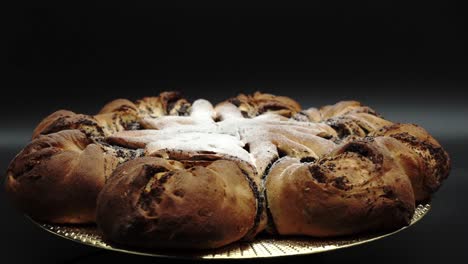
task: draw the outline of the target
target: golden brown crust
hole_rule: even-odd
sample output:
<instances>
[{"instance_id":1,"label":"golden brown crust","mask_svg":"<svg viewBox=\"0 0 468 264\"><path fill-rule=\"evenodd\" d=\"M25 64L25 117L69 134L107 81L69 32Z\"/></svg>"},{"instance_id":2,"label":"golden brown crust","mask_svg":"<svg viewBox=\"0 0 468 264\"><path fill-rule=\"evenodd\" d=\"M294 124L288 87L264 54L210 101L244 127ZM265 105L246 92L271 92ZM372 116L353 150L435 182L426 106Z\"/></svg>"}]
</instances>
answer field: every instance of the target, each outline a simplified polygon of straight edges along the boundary
<instances>
[{"instance_id":1,"label":"golden brown crust","mask_svg":"<svg viewBox=\"0 0 468 264\"><path fill-rule=\"evenodd\" d=\"M49 134L64 130L76 129L93 138L103 138L119 131L140 129L139 121L140 119L135 110L125 104L122 105L122 100L116 100L107 105L102 109L100 114L93 116L78 114L68 111L59 111L52 114L47 117L38 125L33 134L33 138L34 138L41 134Z\"/></svg>"},{"instance_id":2,"label":"golden brown crust","mask_svg":"<svg viewBox=\"0 0 468 264\"><path fill-rule=\"evenodd\" d=\"M396 124L384 127L379 130L371 134L374 136L387 136L398 140L401 144L396 143L389 145L394 155L399 161L412 181L416 199L418 202L430 199L431 194L436 191L448 176L450 171L450 158L448 154L432 136L424 129L416 125L410 124Z\"/></svg>"},{"instance_id":3,"label":"golden brown crust","mask_svg":"<svg viewBox=\"0 0 468 264\"><path fill-rule=\"evenodd\" d=\"M392 122L384 119L372 109L370 107L364 106L360 103L356 101L344 101L331 105L324 106L317 110L311 112L314 113L313 119L317 120L319 115L321 121L333 128L338 133L338 139L348 141L347 137L365 137L370 133L383 127L386 126L392 125Z\"/></svg>"},{"instance_id":4,"label":"golden brown crust","mask_svg":"<svg viewBox=\"0 0 468 264\"><path fill-rule=\"evenodd\" d=\"M37 137L41 134L47 134L42 132L48 129L51 125L53 123L58 119L73 116L77 115L75 113L67 110L58 110L45 118L38 124L34 130L32 135L32 139L36 138Z\"/></svg>"},{"instance_id":5,"label":"golden brown crust","mask_svg":"<svg viewBox=\"0 0 468 264\"><path fill-rule=\"evenodd\" d=\"M190 110L190 103L186 99L182 98L180 92L163 92L157 97L145 97L135 102L141 115L146 117L150 117L154 118L166 115L181 115L183 116L189 114Z\"/></svg>"},{"instance_id":6,"label":"golden brown crust","mask_svg":"<svg viewBox=\"0 0 468 264\"><path fill-rule=\"evenodd\" d=\"M347 235L367 231L393 229L398 228L409 223L415 207L414 198L410 182L399 166L397 166L387 150L374 141L356 141L344 145L315 163L301 163L298 159L285 158L277 163L272 169L266 180L267 201L277 232L282 235L307 235L321 237Z\"/></svg>"},{"instance_id":7,"label":"golden brown crust","mask_svg":"<svg viewBox=\"0 0 468 264\"><path fill-rule=\"evenodd\" d=\"M148 117L158 117L166 115L187 115L190 111L190 103L177 92L162 92L159 96L153 97L146 97L134 103L126 99L117 99L108 103L100 110L98 114L93 116L89 115L78 114L65 110L58 111L50 115L40 122L38 126L34 129L33 138L41 134L48 134L64 130L73 129L77 129L91 137L96 138L103 138L120 131L142 129L142 124L141 120Z\"/></svg>"},{"instance_id":8,"label":"golden brown crust","mask_svg":"<svg viewBox=\"0 0 468 264\"><path fill-rule=\"evenodd\" d=\"M117 160L114 156L106 154L99 145L94 144L86 135L76 130L65 130L54 134L39 136L21 151L11 163L7 171L6 186L6 191L19 208L35 219L48 222L61 223L90 223L95 221L95 204L97 196L104 185L106 179L117 165Z\"/></svg>"},{"instance_id":9,"label":"golden brown crust","mask_svg":"<svg viewBox=\"0 0 468 264\"><path fill-rule=\"evenodd\" d=\"M227 101L238 107L243 115L246 117L254 117L262 114L268 112L270 112L287 117L291 117L297 113L301 110L301 106L297 102L292 99L288 97L280 96L276 96L271 94L256 92L252 95L240 94L236 97L230 99Z\"/></svg>"},{"instance_id":10,"label":"golden brown crust","mask_svg":"<svg viewBox=\"0 0 468 264\"><path fill-rule=\"evenodd\" d=\"M33 139L38 137L39 135L43 135L50 134L64 130L78 130L90 137L96 138L105 136L105 131L98 121L93 117L88 115L78 114L72 113L74 112L60 110L60 111L54 113L45 118L36 128L33 134Z\"/></svg>"},{"instance_id":11,"label":"golden brown crust","mask_svg":"<svg viewBox=\"0 0 468 264\"><path fill-rule=\"evenodd\" d=\"M365 137L370 133L383 127L391 125L392 123L382 118L365 113L359 113L357 114L349 114L335 117L327 119L325 123L335 130L338 134L338 138L343 139L349 136Z\"/></svg>"},{"instance_id":12,"label":"golden brown crust","mask_svg":"<svg viewBox=\"0 0 468 264\"><path fill-rule=\"evenodd\" d=\"M256 212L256 200L250 188L248 180L235 162L226 160L215 161L208 165L196 166L186 169L180 162L151 157L146 157L133 160L122 165L116 170L98 198L97 221L105 237L112 242L124 245L151 248L216 248L238 240L245 236L254 223Z\"/></svg>"},{"instance_id":13,"label":"golden brown crust","mask_svg":"<svg viewBox=\"0 0 468 264\"><path fill-rule=\"evenodd\" d=\"M125 111L114 112L96 115L94 117L99 126L104 132L104 136L109 136L115 133L120 131L131 130L137 130L141 128L140 122L140 118L135 111L129 110Z\"/></svg>"},{"instance_id":14,"label":"golden brown crust","mask_svg":"<svg viewBox=\"0 0 468 264\"><path fill-rule=\"evenodd\" d=\"M353 114L366 113L371 115L380 117L371 107L363 106L360 102L354 101L342 101L332 105L328 105L324 106L319 109L320 115L322 120L326 120L331 118Z\"/></svg>"}]
</instances>

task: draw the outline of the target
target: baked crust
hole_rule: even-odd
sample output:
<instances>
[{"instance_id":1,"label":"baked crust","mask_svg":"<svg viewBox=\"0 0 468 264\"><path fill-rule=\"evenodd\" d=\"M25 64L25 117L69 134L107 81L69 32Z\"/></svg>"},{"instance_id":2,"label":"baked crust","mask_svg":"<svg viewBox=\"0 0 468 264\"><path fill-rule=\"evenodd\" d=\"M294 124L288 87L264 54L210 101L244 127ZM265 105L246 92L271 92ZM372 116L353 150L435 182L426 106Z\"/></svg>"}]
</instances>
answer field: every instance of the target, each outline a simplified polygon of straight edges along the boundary
<instances>
[{"instance_id":1,"label":"baked crust","mask_svg":"<svg viewBox=\"0 0 468 264\"><path fill-rule=\"evenodd\" d=\"M372 136L387 136L396 139L399 143L395 143L388 146L393 154L405 171L406 175L411 179L415 196L417 202L423 202L429 200L432 194L440 187L442 183L448 176L451 168L450 157L446 151L441 146L438 141L431 136L426 130L419 126L412 124L401 124L397 123L392 125L383 127L377 131L372 132Z\"/></svg>"},{"instance_id":2,"label":"baked crust","mask_svg":"<svg viewBox=\"0 0 468 264\"><path fill-rule=\"evenodd\" d=\"M187 115L190 110L190 104L187 100L183 98L179 92L163 92L157 97L145 97L141 99L136 101L137 108L141 116L155 118L160 117L166 115Z\"/></svg>"},{"instance_id":3,"label":"baked crust","mask_svg":"<svg viewBox=\"0 0 468 264\"><path fill-rule=\"evenodd\" d=\"M325 237L347 235L368 231L394 229L408 224L414 211L415 203L411 183L402 170L395 162L386 148L382 146L379 140L369 139L349 142L314 163L301 163L299 159L286 157L278 161L272 168L266 179L265 185L268 208L271 213L276 232L281 235L306 235L320 237Z\"/></svg>"},{"instance_id":4,"label":"baked crust","mask_svg":"<svg viewBox=\"0 0 468 264\"><path fill-rule=\"evenodd\" d=\"M236 162L228 160L218 160L210 163L187 168L181 162L152 157L143 157L126 163L117 168L99 196L97 212L97 222L107 239L116 243L131 246L150 248L216 248L238 240L244 237L254 224L256 212L256 199L250 187L247 172L240 169Z\"/></svg>"},{"instance_id":5,"label":"baked crust","mask_svg":"<svg viewBox=\"0 0 468 264\"><path fill-rule=\"evenodd\" d=\"M63 118L65 118L76 115L74 112L66 110L58 110L45 118L38 124L34 130L32 135L32 139L36 138L37 137L42 134L47 134L47 130L51 130L48 128L51 127L52 123L56 122L56 120Z\"/></svg>"},{"instance_id":6,"label":"baked crust","mask_svg":"<svg viewBox=\"0 0 468 264\"><path fill-rule=\"evenodd\" d=\"M238 107L244 117L253 117L269 112L275 113L289 118L301 110L301 106L297 102L292 99L288 97L282 96L276 96L271 94L256 92L251 95L240 94L236 97L229 99L227 102L231 103L237 107Z\"/></svg>"},{"instance_id":7,"label":"baked crust","mask_svg":"<svg viewBox=\"0 0 468 264\"><path fill-rule=\"evenodd\" d=\"M106 181L118 163L117 158L107 153L98 145L94 143L84 134L77 130L66 130L55 133L38 136L19 153L11 163L7 171L6 188L8 194L19 208L35 219L48 222L59 223L91 223L95 221L96 198Z\"/></svg>"}]
</instances>

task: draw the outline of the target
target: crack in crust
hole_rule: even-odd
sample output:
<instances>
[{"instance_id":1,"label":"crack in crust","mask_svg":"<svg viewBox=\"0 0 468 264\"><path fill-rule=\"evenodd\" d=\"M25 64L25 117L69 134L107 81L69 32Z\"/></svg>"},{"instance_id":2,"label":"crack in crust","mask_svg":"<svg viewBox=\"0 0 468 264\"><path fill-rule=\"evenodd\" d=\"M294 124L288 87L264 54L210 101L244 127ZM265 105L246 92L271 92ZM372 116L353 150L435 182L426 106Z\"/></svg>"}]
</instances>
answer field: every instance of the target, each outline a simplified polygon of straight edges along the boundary
<instances>
[{"instance_id":1,"label":"crack in crust","mask_svg":"<svg viewBox=\"0 0 468 264\"><path fill-rule=\"evenodd\" d=\"M261 221L265 216L265 200L264 193L259 190L260 187L256 181L250 176L248 172L242 169L241 170L242 172L248 181L250 189L251 189L256 201L257 205L256 213L255 216L254 223L251 228L246 234L243 238L243 240L252 240L258 233L262 231L262 225Z\"/></svg>"},{"instance_id":2,"label":"crack in crust","mask_svg":"<svg viewBox=\"0 0 468 264\"><path fill-rule=\"evenodd\" d=\"M139 198L138 203L139 207L146 212L148 216L157 216L157 214L153 207L155 201L157 205L162 202L161 196L165 190L164 185L173 174L174 176L174 172L168 171L166 168L159 166L144 165L143 168L145 176L148 180L148 182L141 194Z\"/></svg>"}]
</instances>

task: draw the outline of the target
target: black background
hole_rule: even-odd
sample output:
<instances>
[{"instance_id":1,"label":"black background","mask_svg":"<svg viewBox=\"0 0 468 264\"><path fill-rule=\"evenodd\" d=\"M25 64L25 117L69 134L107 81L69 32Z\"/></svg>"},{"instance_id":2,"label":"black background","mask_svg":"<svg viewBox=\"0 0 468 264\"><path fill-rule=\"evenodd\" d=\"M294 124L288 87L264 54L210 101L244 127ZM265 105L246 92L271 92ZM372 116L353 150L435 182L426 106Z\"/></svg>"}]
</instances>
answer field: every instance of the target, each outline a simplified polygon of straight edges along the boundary
<instances>
[{"instance_id":1,"label":"black background","mask_svg":"<svg viewBox=\"0 0 468 264\"><path fill-rule=\"evenodd\" d=\"M362 4L333 5L324 1L314 1L311 6L281 6L240 8L217 4L203 6L163 7L86 8L75 6L51 9L13 7L3 10L6 23L2 39L7 45L5 60L7 68L2 87L0 146L0 170L5 171L9 161L28 142L32 129L45 115L62 108L89 114L95 113L107 101L121 97L133 99L157 94L165 90L179 90L190 99L203 98L216 102L243 92L261 91L290 96L306 107L328 104L345 99L355 99L373 107L390 120L417 123L429 130L446 147L453 159L452 175L434 198L432 212L421 222L397 235L363 246L319 255L297 258L283 258L275 261L366 262L424 261L428 263L451 260L468 261L467 199L464 193L468 186L465 150L468 146L467 97L463 90L468 82L466 11L455 3L445 2L400 5L392 1L378 1ZM0 196L1 221L0 238L2 257L17 262L97 262L119 260L156 262L161 260L142 258L100 251L59 239L36 228L9 204L1 191Z\"/></svg>"}]
</instances>

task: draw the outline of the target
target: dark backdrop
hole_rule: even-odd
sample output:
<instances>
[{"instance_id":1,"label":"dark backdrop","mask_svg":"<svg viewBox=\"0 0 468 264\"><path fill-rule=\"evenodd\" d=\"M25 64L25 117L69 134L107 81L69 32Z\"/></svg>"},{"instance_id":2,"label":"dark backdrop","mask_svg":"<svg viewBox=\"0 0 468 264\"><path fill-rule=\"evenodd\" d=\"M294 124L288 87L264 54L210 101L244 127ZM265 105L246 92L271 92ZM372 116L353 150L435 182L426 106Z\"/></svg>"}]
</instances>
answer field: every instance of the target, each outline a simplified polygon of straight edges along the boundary
<instances>
[{"instance_id":1,"label":"dark backdrop","mask_svg":"<svg viewBox=\"0 0 468 264\"><path fill-rule=\"evenodd\" d=\"M433 201L433 210L422 222L398 235L367 245L332 253L300 258L306 261L390 262L419 260L430 262L457 258L467 260L468 230L466 224L467 198L462 195L468 186L465 158L468 135L468 108L464 88L468 87L467 34L465 11L458 5L448 2L399 5L391 1L361 4L351 3L344 6L332 6L324 1L314 1L311 7L286 6L239 8L217 5L173 7L80 8L72 6L56 9L24 8L13 7L5 10L6 26L2 39L7 45L5 61L7 66L3 87L0 136L1 170L5 171L8 163L27 142L34 127L44 116L60 108L91 114L97 112L106 101L121 97L136 99L143 96L155 95L164 90L179 90L190 99L203 98L219 101L242 92L263 91L293 97L305 106L317 106L345 99L357 99L373 107L389 119L421 124L440 140L452 156L454 166L451 176ZM0 207L3 211L0 229L1 252L8 259L26 262L88 262L118 259L134 259L120 254L102 252L55 238L31 225L5 201L3 190L0 194ZM281 261L295 261L299 259L281 259Z\"/></svg>"}]
</instances>

